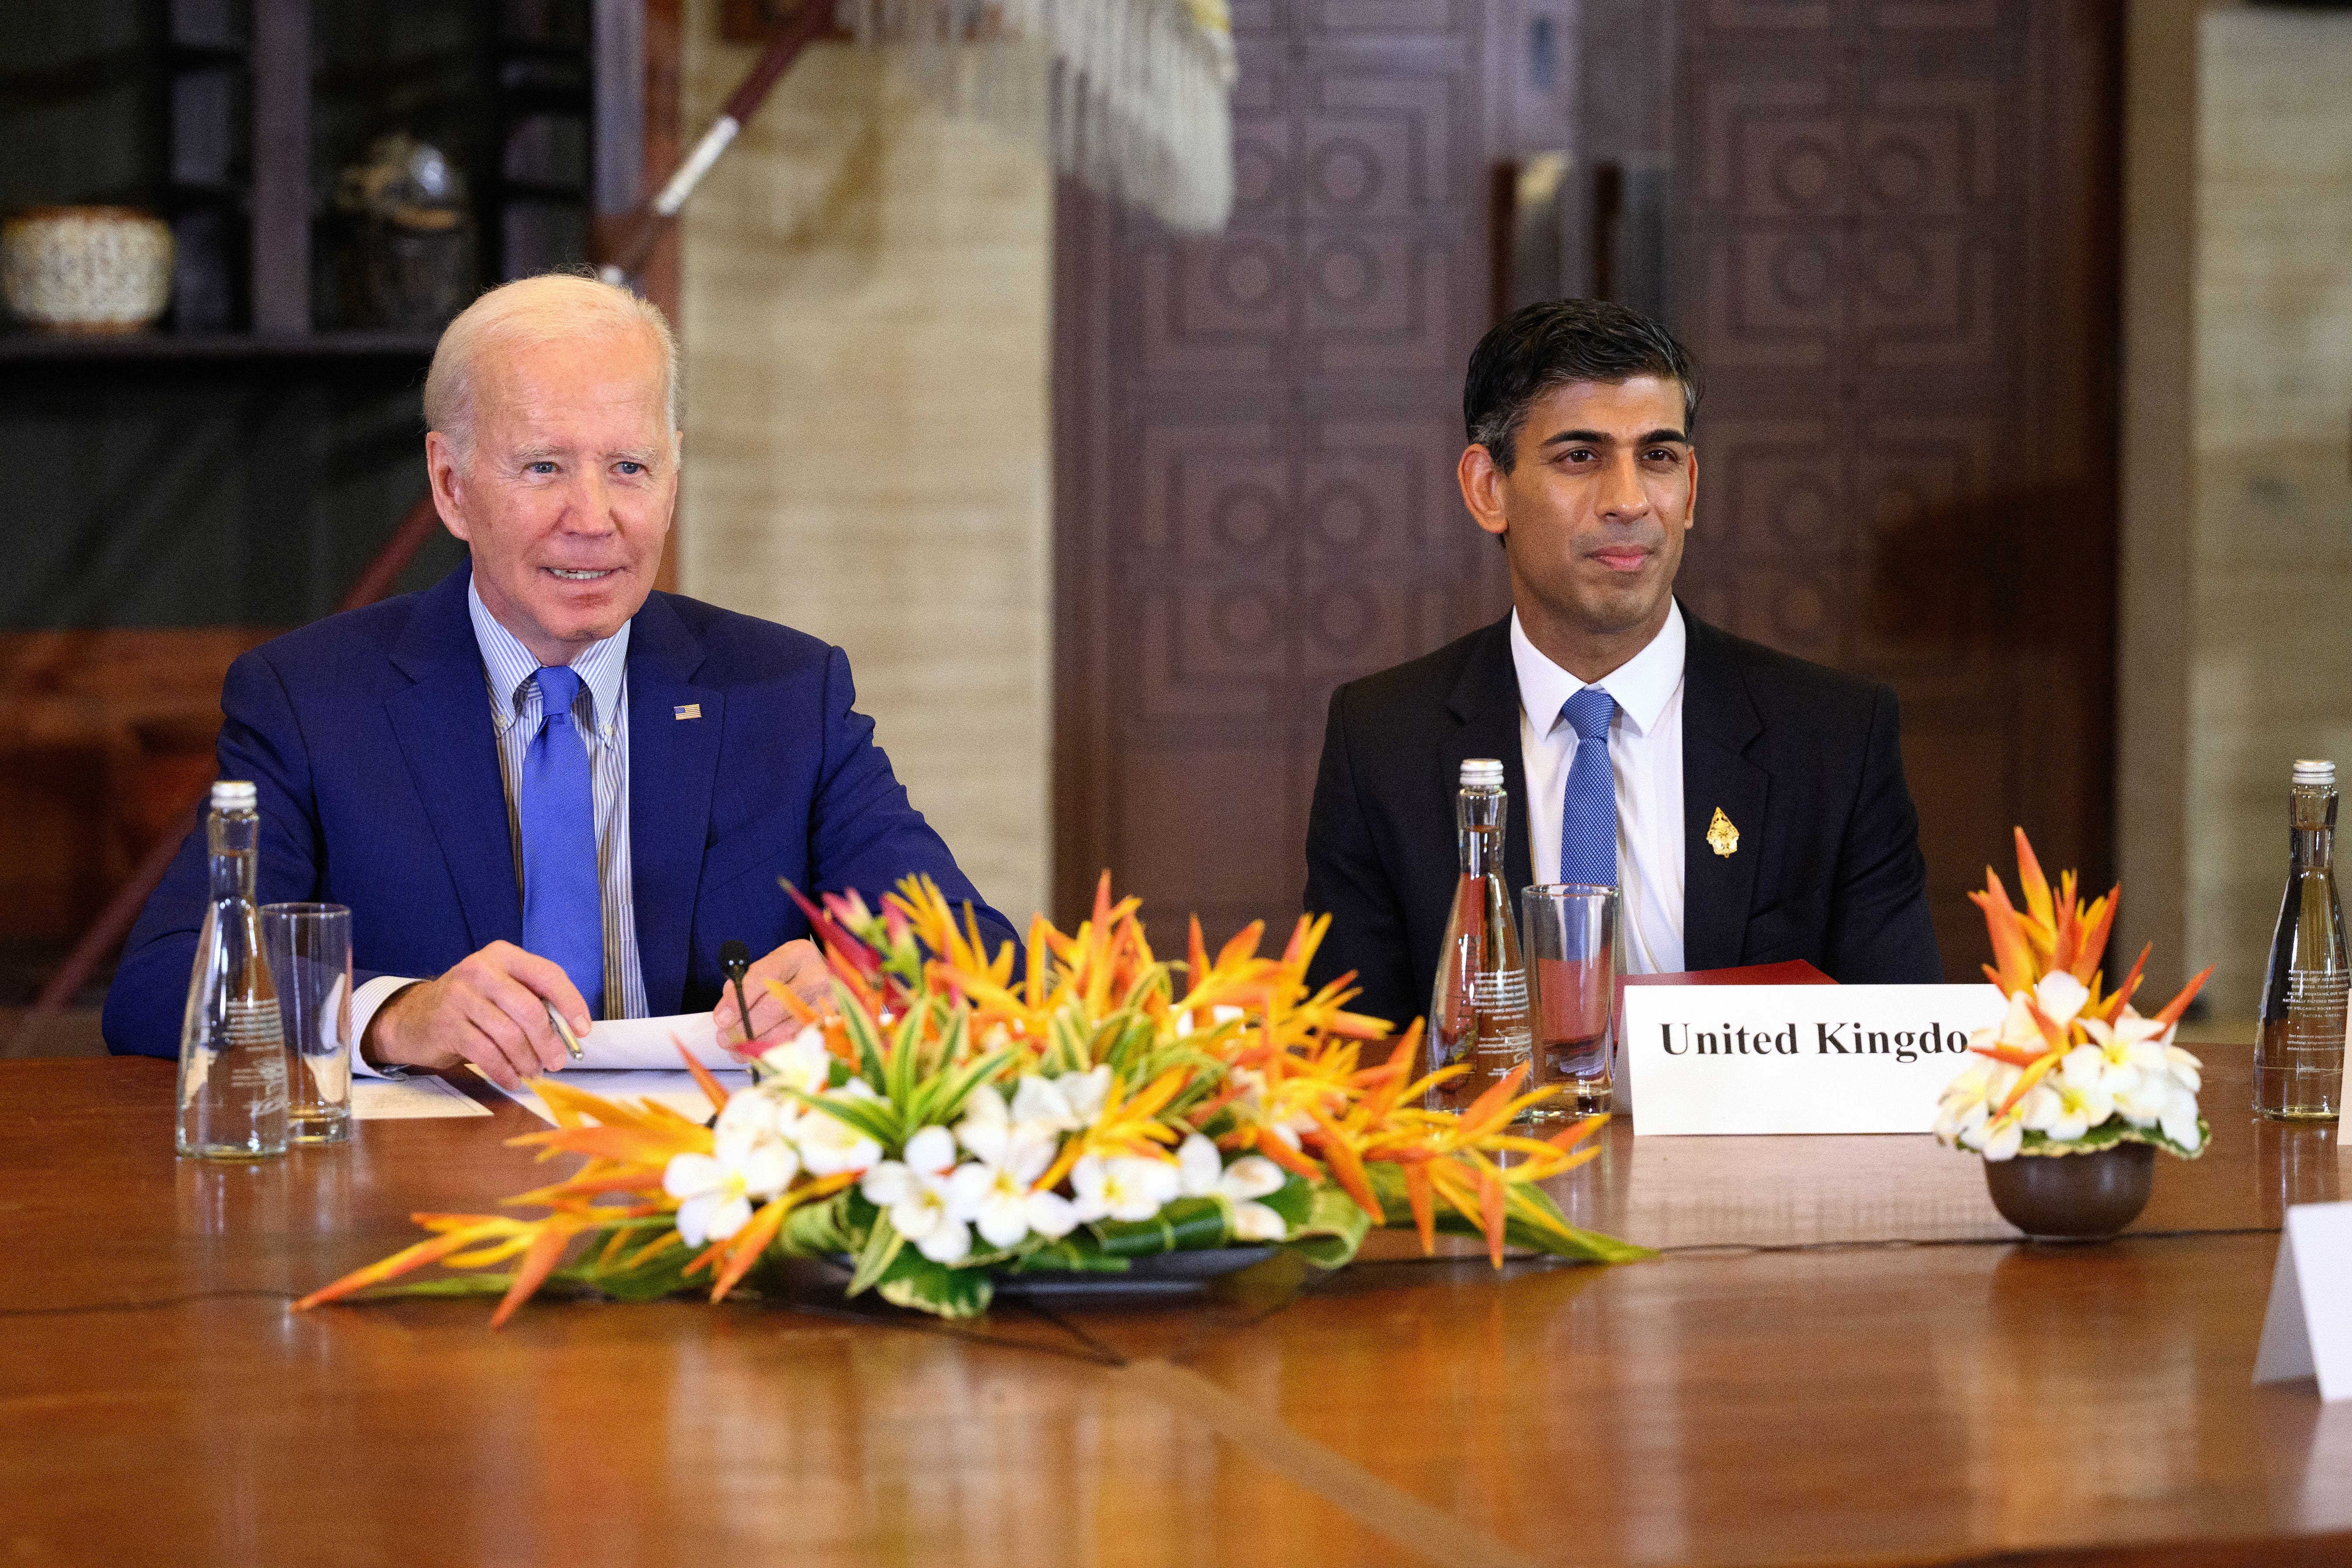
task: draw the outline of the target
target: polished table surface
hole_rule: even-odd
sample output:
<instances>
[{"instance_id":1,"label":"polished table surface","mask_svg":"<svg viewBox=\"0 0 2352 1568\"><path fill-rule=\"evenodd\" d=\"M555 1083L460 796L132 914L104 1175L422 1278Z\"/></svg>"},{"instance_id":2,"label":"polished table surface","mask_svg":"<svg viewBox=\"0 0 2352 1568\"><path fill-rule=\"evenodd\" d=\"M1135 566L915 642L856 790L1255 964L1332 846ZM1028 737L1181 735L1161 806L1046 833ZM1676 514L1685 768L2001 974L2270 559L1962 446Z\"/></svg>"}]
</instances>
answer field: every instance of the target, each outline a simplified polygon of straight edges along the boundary
<instances>
[{"instance_id":1,"label":"polished table surface","mask_svg":"<svg viewBox=\"0 0 2352 1568\"><path fill-rule=\"evenodd\" d=\"M2131 1235L2107 1245L2024 1245L1990 1208L1977 1162L1918 1138L1638 1139L1612 1125L1602 1157L1556 1184L1576 1218L1667 1252L1616 1269L1417 1258L1382 1235L1352 1268L1303 1281L1271 1265L1202 1300L1011 1303L963 1326L837 1300L838 1277L821 1273L766 1302L531 1305L494 1333L484 1300L375 1302L291 1314L289 1300L412 1240L411 1210L480 1210L544 1174L503 1140L540 1125L503 1100L491 1118L363 1123L352 1145L250 1167L207 1167L171 1157L169 1064L143 1060L0 1062L0 1563L866 1563L1149 1564L1951 1562L2010 1552L2032 1563L2352 1562L2352 1404L2324 1408L2312 1383L2249 1385L2284 1205L2350 1193L2332 1128L2281 1129L2248 1118L2242 1051L2206 1047L2213 1149L2195 1164L2160 1158L2154 1201Z\"/></svg>"}]
</instances>

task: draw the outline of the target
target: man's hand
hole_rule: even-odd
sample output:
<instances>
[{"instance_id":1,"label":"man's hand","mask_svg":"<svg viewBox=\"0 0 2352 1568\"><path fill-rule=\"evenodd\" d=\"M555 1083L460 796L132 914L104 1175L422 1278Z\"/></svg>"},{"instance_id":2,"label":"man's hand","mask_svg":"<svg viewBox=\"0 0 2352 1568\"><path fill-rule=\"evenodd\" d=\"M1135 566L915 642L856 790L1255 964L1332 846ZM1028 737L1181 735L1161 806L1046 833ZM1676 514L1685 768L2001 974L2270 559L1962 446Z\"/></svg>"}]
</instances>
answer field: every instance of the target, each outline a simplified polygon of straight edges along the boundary
<instances>
[{"instance_id":1,"label":"man's hand","mask_svg":"<svg viewBox=\"0 0 2352 1568\"><path fill-rule=\"evenodd\" d=\"M787 942L754 963L746 973L742 990L751 1008L753 1043L762 1046L777 1043L767 1037L798 1031L798 1018L770 993L767 983L773 980L786 986L804 1004L817 1011L831 1011L831 975L820 950L810 940L803 939ZM743 1041L733 984L730 983L712 1014L721 1043Z\"/></svg>"},{"instance_id":2,"label":"man's hand","mask_svg":"<svg viewBox=\"0 0 2352 1568\"><path fill-rule=\"evenodd\" d=\"M591 1024L584 1000L560 965L503 941L475 952L436 979L403 988L375 1012L361 1046L368 1061L439 1069L472 1061L502 1089L517 1089L522 1079L563 1067L569 1054L547 1017L546 1004L552 1002L581 1037L588 1035Z\"/></svg>"}]
</instances>

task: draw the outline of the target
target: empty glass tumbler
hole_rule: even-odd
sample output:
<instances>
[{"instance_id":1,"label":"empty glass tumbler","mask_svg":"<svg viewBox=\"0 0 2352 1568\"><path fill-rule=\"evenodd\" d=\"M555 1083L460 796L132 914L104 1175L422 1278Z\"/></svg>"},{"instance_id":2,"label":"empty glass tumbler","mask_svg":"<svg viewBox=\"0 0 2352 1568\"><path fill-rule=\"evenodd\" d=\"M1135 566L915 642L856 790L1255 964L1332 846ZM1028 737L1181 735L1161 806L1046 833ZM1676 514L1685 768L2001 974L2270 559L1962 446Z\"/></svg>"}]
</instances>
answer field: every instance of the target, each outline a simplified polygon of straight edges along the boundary
<instances>
[{"instance_id":1,"label":"empty glass tumbler","mask_svg":"<svg viewBox=\"0 0 2352 1568\"><path fill-rule=\"evenodd\" d=\"M1527 956L1535 1068L1529 1086L1559 1085L1562 1092L1531 1109L1530 1121L1558 1122L1611 1110L1612 1100L1612 1058L1618 977L1618 892L1613 887L1551 883L1526 888L1520 893L1522 937Z\"/></svg>"},{"instance_id":2,"label":"empty glass tumbler","mask_svg":"<svg viewBox=\"0 0 2352 1568\"><path fill-rule=\"evenodd\" d=\"M297 1145L345 1142L350 1133L352 1035L352 960L351 912L344 905L282 902L265 906L259 913L268 961L277 984L279 1011L290 1068L288 1089L289 1135Z\"/></svg>"}]
</instances>

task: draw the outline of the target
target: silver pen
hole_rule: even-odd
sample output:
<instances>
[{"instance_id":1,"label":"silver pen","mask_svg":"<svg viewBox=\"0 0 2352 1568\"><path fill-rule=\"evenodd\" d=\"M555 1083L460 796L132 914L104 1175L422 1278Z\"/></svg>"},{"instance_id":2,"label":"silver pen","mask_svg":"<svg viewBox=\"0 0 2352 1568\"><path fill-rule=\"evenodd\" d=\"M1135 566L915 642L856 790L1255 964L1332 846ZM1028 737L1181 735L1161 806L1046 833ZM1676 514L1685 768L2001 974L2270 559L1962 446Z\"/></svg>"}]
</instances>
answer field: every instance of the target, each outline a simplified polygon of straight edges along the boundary
<instances>
[{"instance_id":1,"label":"silver pen","mask_svg":"<svg viewBox=\"0 0 2352 1568\"><path fill-rule=\"evenodd\" d=\"M583 1059L584 1052L576 1036L551 1002L542 999L549 1020L564 1045L573 1061Z\"/></svg>"}]
</instances>

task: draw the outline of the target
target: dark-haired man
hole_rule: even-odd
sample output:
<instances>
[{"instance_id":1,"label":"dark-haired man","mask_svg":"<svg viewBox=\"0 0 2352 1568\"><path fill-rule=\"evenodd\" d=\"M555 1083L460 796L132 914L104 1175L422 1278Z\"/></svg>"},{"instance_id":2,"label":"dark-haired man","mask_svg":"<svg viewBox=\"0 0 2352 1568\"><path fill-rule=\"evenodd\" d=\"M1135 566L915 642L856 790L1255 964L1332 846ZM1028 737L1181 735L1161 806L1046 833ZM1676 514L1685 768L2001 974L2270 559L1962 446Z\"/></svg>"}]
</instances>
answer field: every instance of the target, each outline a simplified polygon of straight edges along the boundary
<instances>
[{"instance_id":1,"label":"dark-haired man","mask_svg":"<svg viewBox=\"0 0 2352 1568\"><path fill-rule=\"evenodd\" d=\"M1693 428L1700 387L1685 350L1657 323L1608 302L1561 300L1526 307L1486 334L1472 355L1464 396L1468 442L1456 473L1468 512L1507 552L1513 615L1423 658L1343 686L1333 695L1308 832L1306 909L1334 916L1310 977L1318 984L1352 969L1362 989L1356 1009L1401 1022L1426 1011L1458 867L1453 805L1464 758L1500 758L1513 802L1505 850L1509 888L1555 880L1618 885L1624 966L1633 973L1708 969L1803 958L1842 982L1933 982L1942 978L1890 689L1734 637L1688 615L1671 592L1695 512L1698 469Z\"/></svg>"}]
</instances>

